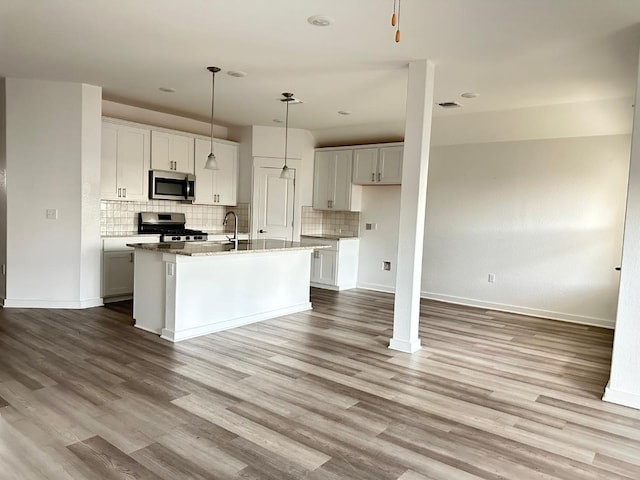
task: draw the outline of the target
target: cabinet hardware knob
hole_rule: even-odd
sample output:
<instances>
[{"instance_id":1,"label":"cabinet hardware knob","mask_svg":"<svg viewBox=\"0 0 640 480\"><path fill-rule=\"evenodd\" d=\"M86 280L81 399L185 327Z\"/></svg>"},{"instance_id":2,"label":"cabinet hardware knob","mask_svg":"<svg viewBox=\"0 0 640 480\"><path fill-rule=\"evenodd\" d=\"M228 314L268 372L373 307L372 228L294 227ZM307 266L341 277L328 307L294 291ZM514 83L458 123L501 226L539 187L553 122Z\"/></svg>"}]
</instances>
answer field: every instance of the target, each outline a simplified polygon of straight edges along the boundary
<instances>
[{"instance_id":1,"label":"cabinet hardware knob","mask_svg":"<svg viewBox=\"0 0 640 480\"><path fill-rule=\"evenodd\" d=\"M381 180L381 174L379 171L377 175L378 179L378 182L382 181Z\"/></svg>"},{"instance_id":2,"label":"cabinet hardware knob","mask_svg":"<svg viewBox=\"0 0 640 480\"><path fill-rule=\"evenodd\" d=\"M371 175L371 180L372 182L375 181L375 173L372 172Z\"/></svg>"},{"instance_id":3,"label":"cabinet hardware knob","mask_svg":"<svg viewBox=\"0 0 640 480\"><path fill-rule=\"evenodd\" d=\"M269 233L265 230L261 229L260 228L258 232L261 233Z\"/></svg>"},{"instance_id":4,"label":"cabinet hardware knob","mask_svg":"<svg viewBox=\"0 0 640 480\"><path fill-rule=\"evenodd\" d=\"M126 188L121 189L123 190L123 197L126 198Z\"/></svg>"}]
</instances>

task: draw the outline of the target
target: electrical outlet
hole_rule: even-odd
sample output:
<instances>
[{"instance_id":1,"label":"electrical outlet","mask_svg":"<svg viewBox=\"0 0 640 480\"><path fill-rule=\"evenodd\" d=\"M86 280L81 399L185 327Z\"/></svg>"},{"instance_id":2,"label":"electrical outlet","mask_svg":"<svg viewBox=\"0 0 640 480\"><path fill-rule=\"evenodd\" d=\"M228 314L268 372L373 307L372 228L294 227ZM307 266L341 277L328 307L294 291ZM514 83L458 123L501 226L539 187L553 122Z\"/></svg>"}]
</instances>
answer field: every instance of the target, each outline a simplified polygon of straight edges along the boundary
<instances>
[{"instance_id":1,"label":"electrical outlet","mask_svg":"<svg viewBox=\"0 0 640 480\"><path fill-rule=\"evenodd\" d=\"M58 210L56 209L46 209L46 219L56 220L58 217Z\"/></svg>"},{"instance_id":2,"label":"electrical outlet","mask_svg":"<svg viewBox=\"0 0 640 480\"><path fill-rule=\"evenodd\" d=\"M389 261L383 261L383 267L382 265L383 270L388 271L392 270L391 269L391 262Z\"/></svg>"},{"instance_id":3,"label":"electrical outlet","mask_svg":"<svg viewBox=\"0 0 640 480\"><path fill-rule=\"evenodd\" d=\"M495 283L495 274L491 273L489 273L488 276L487 281L490 283Z\"/></svg>"}]
</instances>

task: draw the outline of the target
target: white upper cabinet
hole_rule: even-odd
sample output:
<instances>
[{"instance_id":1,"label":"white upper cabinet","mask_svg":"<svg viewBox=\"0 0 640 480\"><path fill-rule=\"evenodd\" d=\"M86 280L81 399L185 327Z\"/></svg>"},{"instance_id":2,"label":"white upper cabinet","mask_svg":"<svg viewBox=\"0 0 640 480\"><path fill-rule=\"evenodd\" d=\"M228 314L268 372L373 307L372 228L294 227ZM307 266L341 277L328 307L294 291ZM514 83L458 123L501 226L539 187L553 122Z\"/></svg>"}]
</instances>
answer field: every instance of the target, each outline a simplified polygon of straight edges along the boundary
<instances>
[{"instance_id":1,"label":"white upper cabinet","mask_svg":"<svg viewBox=\"0 0 640 480\"><path fill-rule=\"evenodd\" d=\"M352 180L354 184L361 185L401 184L402 176L402 168L403 146L402 145L392 146L369 148L359 148L353 150L353 167Z\"/></svg>"},{"instance_id":2,"label":"white upper cabinet","mask_svg":"<svg viewBox=\"0 0 640 480\"><path fill-rule=\"evenodd\" d=\"M233 206L237 205L238 159L238 144L226 143L214 141L214 151L220 169L216 171L203 169L210 151L210 140L195 138L195 160L196 192L194 204L201 204Z\"/></svg>"},{"instance_id":3,"label":"white upper cabinet","mask_svg":"<svg viewBox=\"0 0 640 480\"><path fill-rule=\"evenodd\" d=\"M359 197L353 195L351 178L352 162L352 150L333 150L329 151L319 151L315 153L314 173L313 208L319 210L336 210L340 211L359 210Z\"/></svg>"},{"instance_id":4,"label":"white upper cabinet","mask_svg":"<svg viewBox=\"0 0 640 480\"><path fill-rule=\"evenodd\" d=\"M153 130L151 133L151 169L166 170L192 174L194 173L194 136L189 136Z\"/></svg>"},{"instance_id":5,"label":"white upper cabinet","mask_svg":"<svg viewBox=\"0 0 640 480\"><path fill-rule=\"evenodd\" d=\"M150 166L150 130L143 128L120 123L105 119L102 123L101 162L101 198L107 200L144 201L148 199L148 173Z\"/></svg>"}]
</instances>

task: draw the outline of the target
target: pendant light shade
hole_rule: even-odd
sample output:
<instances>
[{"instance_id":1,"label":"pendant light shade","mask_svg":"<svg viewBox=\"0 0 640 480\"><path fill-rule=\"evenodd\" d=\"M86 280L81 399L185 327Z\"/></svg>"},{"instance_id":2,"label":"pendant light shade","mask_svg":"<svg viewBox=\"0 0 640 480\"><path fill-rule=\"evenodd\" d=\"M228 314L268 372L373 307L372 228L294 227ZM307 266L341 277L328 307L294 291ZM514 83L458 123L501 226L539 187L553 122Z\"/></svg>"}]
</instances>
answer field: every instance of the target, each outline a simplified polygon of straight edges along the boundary
<instances>
[{"instance_id":1,"label":"pendant light shade","mask_svg":"<svg viewBox=\"0 0 640 480\"><path fill-rule=\"evenodd\" d=\"M219 170L219 166L215 155L213 151L213 139L214 119L215 79L215 74L221 70L219 67L211 66L207 68L212 74L211 104L211 120L210 143L210 153L207 158L204 168L210 170Z\"/></svg>"},{"instance_id":2,"label":"pendant light shade","mask_svg":"<svg viewBox=\"0 0 640 480\"><path fill-rule=\"evenodd\" d=\"M286 106L285 129L285 137L284 160L284 165L281 172L280 177L281 179L285 179L287 180L292 179L292 174L290 170L287 165L288 141L288 129L289 107L289 103L295 100L293 93L286 92L282 94L283 98L280 101L285 102Z\"/></svg>"}]
</instances>

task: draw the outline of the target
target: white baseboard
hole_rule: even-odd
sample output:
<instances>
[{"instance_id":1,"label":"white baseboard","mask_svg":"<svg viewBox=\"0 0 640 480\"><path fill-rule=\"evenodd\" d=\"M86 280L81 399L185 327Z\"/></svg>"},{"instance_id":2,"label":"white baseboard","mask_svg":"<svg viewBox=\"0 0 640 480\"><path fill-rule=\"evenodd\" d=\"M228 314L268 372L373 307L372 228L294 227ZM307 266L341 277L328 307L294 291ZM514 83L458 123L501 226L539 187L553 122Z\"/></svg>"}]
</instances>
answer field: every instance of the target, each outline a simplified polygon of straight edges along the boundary
<instances>
[{"instance_id":1,"label":"white baseboard","mask_svg":"<svg viewBox=\"0 0 640 480\"><path fill-rule=\"evenodd\" d=\"M440 301L448 303L506 312L563 321L580 324L601 327L611 329L615 329L615 320L594 317L584 316L560 312L492 302L488 302L480 300L422 291L421 298ZM395 293L395 287L369 283L359 283L358 288L389 293Z\"/></svg>"},{"instance_id":2,"label":"white baseboard","mask_svg":"<svg viewBox=\"0 0 640 480\"><path fill-rule=\"evenodd\" d=\"M488 309L505 312L545 318L549 319L558 320L574 323L611 329L615 328L615 321L594 317L585 316L553 311L512 305L478 300L423 291L421 294L421 298L441 301L449 303Z\"/></svg>"},{"instance_id":3,"label":"white baseboard","mask_svg":"<svg viewBox=\"0 0 640 480\"><path fill-rule=\"evenodd\" d=\"M177 331L162 328L161 338L173 342L177 342L183 340L221 331L286 315L311 310L312 306L310 302L301 304L248 316L210 324L188 329Z\"/></svg>"},{"instance_id":4,"label":"white baseboard","mask_svg":"<svg viewBox=\"0 0 640 480\"><path fill-rule=\"evenodd\" d=\"M399 339L392 338L390 340L389 349L395 350L407 353L414 353L421 349L421 341L419 338L412 341L403 340Z\"/></svg>"},{"instance_id":5,"label":"white baseboard","mask_svg":"<svg viewBox=\"0 0 640 480\"><path fill-rule=\"evenodd\" d=\"M378 291L388 293L395 293L395 288L391 286L379 284L369 283L361 283L357 285L357 288L359 288L367 290Z\"/></svg>"},{"instance_id":6,"label":"white baseboard","mask_svg":"<svg viewBox=\"0 0 640 480\"><path fill-rule=\"evenodd\" d=\"M640 395L636 394L612 389L609 384L607 384L604 395L602 399L604 401L636 409L640 409Z\"/></svg>"},{"instance_id":7,"label":"white baseboard","mask_svg":"<svg viewBox=\"0 0 640 480\"><path fill-rule=\"evenodd\" d=\"M97 307L103 305L103 299L99 297L98 298L68 301L46 300L24 299L4 299L2 303L4 308L39 308L62 309L83 309Z\"/></svg>"}]
</instances>

